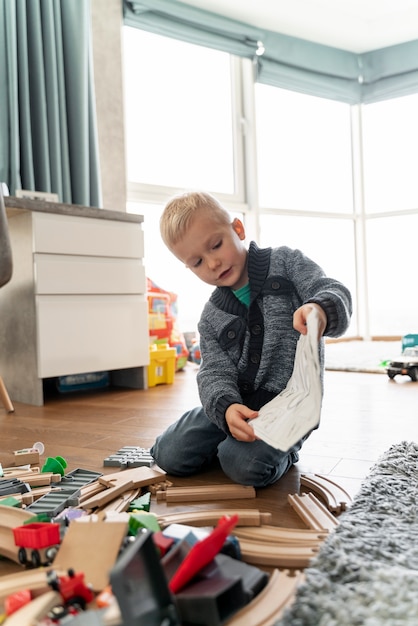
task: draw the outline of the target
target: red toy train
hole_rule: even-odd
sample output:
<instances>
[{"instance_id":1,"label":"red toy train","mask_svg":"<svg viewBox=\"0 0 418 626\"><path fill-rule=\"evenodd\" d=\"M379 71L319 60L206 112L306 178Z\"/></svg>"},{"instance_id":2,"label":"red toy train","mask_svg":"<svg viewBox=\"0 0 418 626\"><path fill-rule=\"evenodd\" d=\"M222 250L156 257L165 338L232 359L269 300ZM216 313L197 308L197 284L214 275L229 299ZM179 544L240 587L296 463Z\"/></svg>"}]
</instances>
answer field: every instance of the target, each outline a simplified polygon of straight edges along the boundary
<instances>
[{"instance_id":1,"label":"red toy train","mask_svg":"<svg viewBox=\"0 0 418 626\"><path fill-rule=\"evenodd\" d=\"M49 522L35 522L16 527L13 530L15 543L18 548L18 560L23 565L30 563L35 567L51 564L57 552L61 541L60 532L60 524Z\"/></svg>"}]
</instances>

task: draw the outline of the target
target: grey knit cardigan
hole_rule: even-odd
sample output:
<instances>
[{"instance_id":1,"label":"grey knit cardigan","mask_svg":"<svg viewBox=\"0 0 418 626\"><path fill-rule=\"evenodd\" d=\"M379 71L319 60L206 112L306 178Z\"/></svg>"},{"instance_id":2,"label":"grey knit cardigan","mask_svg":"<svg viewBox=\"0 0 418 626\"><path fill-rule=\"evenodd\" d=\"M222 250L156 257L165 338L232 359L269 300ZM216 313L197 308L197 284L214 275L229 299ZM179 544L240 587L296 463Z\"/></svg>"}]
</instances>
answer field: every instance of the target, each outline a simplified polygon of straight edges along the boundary
<instances>
[{"instance_id":1,"label":"grey knit cardigan","mask_svg":"<svg viewBox=\"0 0 418 626\"><path fill-rule=\"evenodd\" d=\"M235 297L231 289L226 287L216 288L204 308L198 326L202 359L197 378L201 402L207 417L228 434L225 411L233 403L243 404L255 410L259 409L283 390L292 374L296 345L300 335L293 327L293 312L304 303L315 302L323 308L327 316L327 325L324 335L334 337L342 335L347 329L352 311L351 295L348 289L337 280L327 277L322 269L300 251L285 247L261 249L251 241L248 253L248 270L251 299L249 309ZM320 343L320 359L322 376L324 367L323 339Z\"/></svg>"}]
</instances>

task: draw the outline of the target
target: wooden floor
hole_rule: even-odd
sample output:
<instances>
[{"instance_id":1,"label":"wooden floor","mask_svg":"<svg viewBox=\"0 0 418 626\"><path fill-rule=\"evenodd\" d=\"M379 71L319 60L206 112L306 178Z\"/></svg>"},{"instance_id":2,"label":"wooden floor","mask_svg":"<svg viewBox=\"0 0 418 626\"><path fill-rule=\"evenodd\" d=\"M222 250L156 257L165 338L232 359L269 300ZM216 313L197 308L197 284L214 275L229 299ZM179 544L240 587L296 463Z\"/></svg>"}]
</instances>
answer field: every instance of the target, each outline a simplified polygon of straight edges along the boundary
<instances>
[{"instance_id":1,"label":"wooden floor","mask_svg":"<svg viewBox=\"0 0 418 626\"><path fill-rule=\"evenodd\" d=\"M306 442L300 454L300 461L289 473L274 485L257 491L256 499L196 505L192 508L254 508L272 513L274 524L289 527L304 527L287 502L287 494L299 492L300 472L312 472L330 475L354 496L372 464L393 444L405 440L416 440L418 429L418 385L405 376L391 381L383 374L368 374L327 371L325 375L325 393L320 427ZM176 373L174 384L159 386L145 390L109 389L71 394L48 393L44 407L36 407L15 402L15 413L8 415L0 405L0 461L5 467L11 463L13 451L42 440L45 446L45 456L63 456L68 464L68 471L81 468L109 473L115 469L102 467L104 458L125 445L150 447L156 436L185 411L199 403L196 385L197 366L189 363L183 371ZM195 477L186 479L171 479L175 486L210 484L230 482L218 468L214 468ZM181 511L192 507L154 502L151 510L157 514Z\"/></svg>"}]
</instances>

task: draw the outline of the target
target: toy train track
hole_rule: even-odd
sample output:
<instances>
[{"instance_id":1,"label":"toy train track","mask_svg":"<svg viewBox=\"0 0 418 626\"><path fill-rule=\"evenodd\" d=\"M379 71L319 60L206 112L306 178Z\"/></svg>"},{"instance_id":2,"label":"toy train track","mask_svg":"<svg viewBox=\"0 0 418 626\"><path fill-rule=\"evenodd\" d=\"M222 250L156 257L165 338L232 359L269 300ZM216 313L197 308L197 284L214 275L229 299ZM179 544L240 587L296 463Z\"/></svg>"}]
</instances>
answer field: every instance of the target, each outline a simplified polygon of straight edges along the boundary
<instances>
[{"instance_id":1,"label":"toy train track","mask_svg":"<svg viewBox=\"0 0 418 626\"><path fill-rule=\"evenodd\" d=\"M329 510L338 513L344 511L351 504L352 499L349 493L339 485L326 476L317 474L302 474L300 480L303 487L308 488L318 494L325 502Z\"/></svg>"},{"instance_id":2,"label":"toy train track","mask_svg":"<svg viewBox=\"0 0 418 626\"><path fill-rule=\"evenodd\" d=\"M0 505L0 554L19 564L18 553L14 539L13 528L23 524L34 517L34 514L21 509L3 505Z\"/></svg>"},{"instance_id":3,"label":"toy train track","mask_svg":"<svg viewBox=\"0 0 418 626\"><path fill-rule=\"evenodd\" d=\"M300 571L293 574L286 570L280 571L276 569L271 575L267 585L247 606L242 609L226 622L224 626L248 626L248 624L255 626L272 626L281 616L284 610L293 600L297 587L303 580L303 575Z\"/></svg>"},{"instance_id":4,"label":"toy train track","mask_svg":"<svg viewBox=\"0 0 418 626\"><path fill-rule=\"evenodd\" d=\"M272 513L263 512L253 509L210 509L212 510L187 511L178 513L163 515L158 517L158 521L161 527L165 528L171 524L177 523L180 524L188 524L199 527L203 526L216 525L221 517L226 516L230 517L237 514L239 518L237 526L257 526L262 524L271 522Z\"/></svg>"}]
</instances>

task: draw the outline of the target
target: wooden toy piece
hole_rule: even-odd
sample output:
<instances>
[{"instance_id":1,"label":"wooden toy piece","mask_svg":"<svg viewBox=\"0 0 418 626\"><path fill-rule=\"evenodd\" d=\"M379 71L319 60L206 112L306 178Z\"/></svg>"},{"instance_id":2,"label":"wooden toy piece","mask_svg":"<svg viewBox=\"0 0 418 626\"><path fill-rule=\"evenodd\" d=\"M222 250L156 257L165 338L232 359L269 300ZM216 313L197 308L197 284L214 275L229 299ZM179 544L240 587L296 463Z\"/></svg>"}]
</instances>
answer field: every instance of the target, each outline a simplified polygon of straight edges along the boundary
<instances>
[{"instance_id":1,"label":"wooden toy piece","mask_svg":"<svg viewBox=\"0 0 418 626\"><path fill-rule=\"evenodd\" d=\"M109 572L115 562L128 529L127 522L90 521L86 522L73 521L69 526L62 541L59 551L54 561L54 569L64 570L73 569L84 573L86 582L91 585L94 591L99 592L109 584Z\"/></svg>"},{"instance_id":2,"label":"wooden toy piece","mask_svg":"<svg viewBox=\"0 0 418 626\"><path fill-rule=\"evenodd\" d=\"M338 521L318 499L313 493L299 495L297 494L294 495L288 494L288 500L290 504L295 511L307 525L310 529L321 531L333 531L338 524Z\"/></svg>"},{"instance_id":3,"label":"wooden toy piece","mask_svg":"<svg viewBox=\"0 0 418 626\"><path fill-rule=\"evenodd\" d=\"M18 551L15 544L13 532L13 528L19 526L34 517L34 515L26 511L14 507L2 506L0 504L0 554L18 563L19 563L18 555Z\"/></svg>"},{"instance_id":4,"label":"wooden toy piece","mask_svg":"<svg viewBox=\"0 0 418 626\"><path fill-rule=\"evenodd\" d=\"M256 493L254 487L235 484L222 484L218 485L214 485L191 487L172 487L166 490L156 492L157 501L164 500L168 502L187 502L212 501L237 499L256 498Z\"/></svg>"},{"instance_id":5,"label":"wooden toy piece","mask_svg":"<svg viewBox=\"0 0 418 626\"><path fill-rule=\"evenodd\" d=\"M309 545L316 546L322 542L326 537L328 533L310 529L296 529L283 527L262 525L264 526L252 527L247 526L245 527L235 528L233 534L239 539L245 539L253 541L264 542L271 544L303 545L305 546Z\"/></svg>"},{"instance_id":6,"label":"wooden toy piece","mask_svg":"<svg viewBox=\"0 0 418 626\"><path fill-rule=\"evenodd\" d=\"M0 603L3 603L4 599L8 596L23 589L29 589L36 593L33 595L39 595L50 590L47 578L48 568L35 568L37 569L24 570L21 572L7 575L1 577L0 594ZM55 570L62 574L61 570Z\"/></svg>"},{"instance_id":7,"label":"wooden toy piece","mask_svg":"<svg viewBox=\"0 0 418 626\"><path fill-rule=\"evenodd\" d=\"M128 510L132 501L140 495L140 489L131 489L120 494L117 498L113 499L106 504L98 508L100 511L105 513L112 512L123 512Z\"/></svg>"},{"instance_id":8,"label":"wooden toy piece","mask_svg":"<svg viewBox=\"0 0 418 626\"><path fill-rule=\"evenodd\" d=\"M188 511L164 515L158 517L159 524L163 529L172 524L188 524L199 527L210 526L216 525L220 517L238 515L238 519L237 526L258 526L264 523L270 523L272 517L271 513L265 512L261 512L255 509L210 509L212 510L194 511Z\"/></svg>"},{"instance_id":9,"label":"wooden toy piece","mask_svg":"<svg viewBox=\"0 0 418 626\"><path fill-rule=\"evenodd\" d=\"M39 451L34 448L30 448L30 449L14 451L14 457L16 465L39 465L40 461L40 455Z\"/></svg>"},{"instance_id":10,"label":"wooden toy piece","mask_svg":"<svg viewBox=\"0 0 418 626\"><path fill-rule=\"evenodd\" d=\"M117 498L122 494L132 489L133 485L132 481L126 481L128 482L121 483L107 489L96 495L89 498L80 504L81 508L85 510L93 509L101 507L108 503Z\"/></svg>"},{"instance_id":11,"label":"wooden toy piece","mask_svg":"<svg viewBox=\"0 0 418 626\"><path fill-rule=\"evenodd\" d=\"M239 540L243 560L252 564L291 568L303 568L308 566L311 559L317 552L328 533L310 529L295 529L270 526L262 526L258 527L247 527L234 529L234 534Z\"/></svg>"},{"instance_id":12,"label":"wooden toy piece","mask_svg":"<svg viewBox=\"0 0 418 626\"><path fill-rule=\"evenodd\" d=\"M294 598L298 586L303 580L303 575L300 571L290 575L288 570L280 571L276 568L272 573L266 586L251 602L238 612L229 620L223 626L247 626L249 625L272 626L281 616L285 608L290 605Z\"/></svg>"},{"instance_id":13,"label":"wooden toy piece","mask_svg":"<svg viewBox=\"0 0 418 626\"><path fill-rule=\"evenodd\" d=\"M140 487L159 482L164 478L165 474L162 470L157 470L153 468L143 467L138 467L102 476L98 478L99 483L107 487L112 487L126 483L131 482L134 487Z\"/></svg>"},{"instance_id":14,"label":"wooden toy piece","mask_svg":"<svg viewBox=\"0 0 418 626\"><path fill-rule=\"evenodd\" d=\"M39 474L40 472L40 466L36 467L17 467L3 468L3 478L10 478L15 477L19 478L24 477L28 475Z\"/></svg>"},{"instance_id":15,"label":"wooden toy piece","mask_svg":"<svg viewBox=\"0 0 418 626\"><path fill-rule=\"evenodd\" d=\"M44 473L32 473L22 476L21 479L32 487L36 487L49 485L52 483L57 483L61 481L61 474L54 474L51 472L46 472Z\"/></svg>"},{"instance_id":16,"label":"wooden toy piece","mask_svg":"<svg viewBox=\"0 0 418 626\"><path fill-rule=\"evenodd\" d=\"M99 481L94 481L94 482L82 487L80 490L79 502L80 504L84 502L90 498L104 491L106 487L98 482Z\"/></svg>"},{"instance_id":17,"label":"wooden toy piece","mask_svg":"<svg viewBox=\"0 0 418 626\"><path fill-rule=\"evenodd\" d=\"M349 493L339 485L328 477L317 474L301 474L301 485L315 492L323 498L329 510L338 513L346 509L348 505L353 501Z\"/></svg>"},{"instance_id":18,"label":"wooden toy piece","mask_svg":"<svg viewBox=\"0 0 418 626\"><path fill-rule=\"evenodd\" d=\"M164 481L149 485L149 490L152 495L156 495L157 491L164 491L173 486L173 482L166 480Z\"/></svg>"},{"instance_id":19,"label":"wooden toy piece","mask_svg":"<svg viewBox=\"0 0 418 626\"><path fill-rule=\"evenodd\" d=\"M39 619L45 616L47 612L55 606L61 604L62 599L59 593L55 591L49 591L32 600L31 602L20 609L7 618L7 626L33 626L38 623Z\"/></svg>"},{"instance_id":20,"label":"wooden toy piece","mask_svg":"<svg viewBox=\"0 0 418 626\"><path fill-rule=\"evenodd\" d=\"M291 545L269 544L265 542L252 541L245 539L239 539L240 547L243 560L247 563L259 566L267 566L291 568L304 568L308 566L312 558L318 551L319 545L314 545L304 546L303 544L297 545Z\"/></svg>"}]
</instances>

